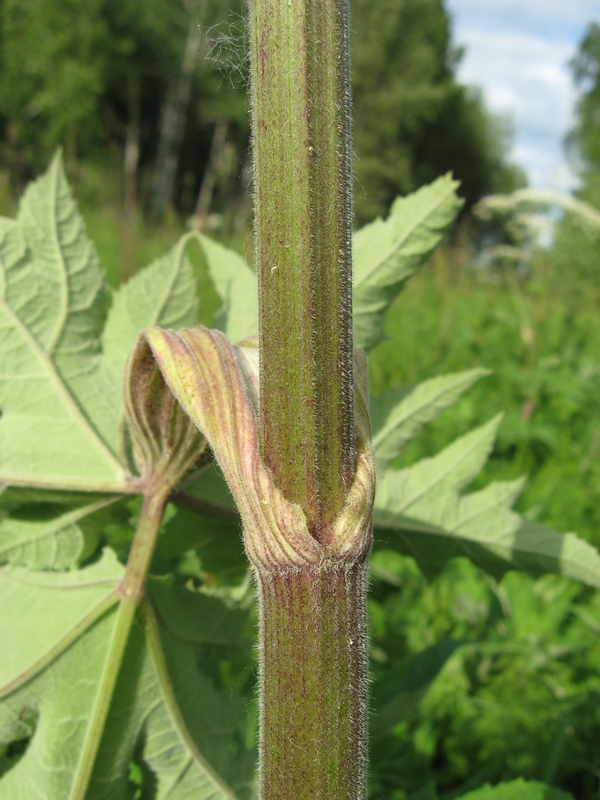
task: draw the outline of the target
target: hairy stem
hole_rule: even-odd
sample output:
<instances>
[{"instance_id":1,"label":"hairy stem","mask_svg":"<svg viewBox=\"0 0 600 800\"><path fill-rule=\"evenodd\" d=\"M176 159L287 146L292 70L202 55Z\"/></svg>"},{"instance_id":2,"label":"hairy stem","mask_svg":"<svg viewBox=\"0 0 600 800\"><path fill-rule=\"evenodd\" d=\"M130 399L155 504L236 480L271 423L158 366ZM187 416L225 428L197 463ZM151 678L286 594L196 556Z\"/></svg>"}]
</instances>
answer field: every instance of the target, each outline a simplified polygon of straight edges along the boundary
<instances>
[{"instance_id":1,"label":"hairy stem","mask_svg":"<svg viewBox=\"0 0 600 800\"><path fill-rule=\"evenodd\" d=\"M352 385L350 103L348 60L348 13L346 0L250 0L256 261L259 275L259 330L261 369L261 437L264 457L287 498L303 507L314 537L322 542L328 526L341 509L355 469Z\"/></svg>"},{"instance_id":2,"label":"hairy stem","mask_svg":"<svg viewBox=\"0 0 600 800\"><path fill-rule=\"evenodd\" d=\"M361 562L277 573L258 573L261 620L261 800L363 800L366 796L366 721L367 683L366 622L366 562Z\"/></svg>"},{"instance_id":3,"label":"hairy stem","mask_svg":"<svg viewBox=\"0 0 600 800\"><path fill-rule=\"evenodd\" d=\"M337 523L346 518L349 490L358 473L354 410L351 287L351 147L348 32L348 0L250 0L256 264L259 278L260 430L263 457L286 500L302 507L310 535L322 548L320 558L305 564L277 562L266 541L253 548L260 606L260 798L266 800L357 800L365 799L367 662L366 655L366 547L359 547L351 558L343 544L351 534ZM302 534L298 529L279 532L292 546ZM366 528L356 540L367 544ZM369 495L371 474L363 486Z\"/></svg>"}]
</instances>

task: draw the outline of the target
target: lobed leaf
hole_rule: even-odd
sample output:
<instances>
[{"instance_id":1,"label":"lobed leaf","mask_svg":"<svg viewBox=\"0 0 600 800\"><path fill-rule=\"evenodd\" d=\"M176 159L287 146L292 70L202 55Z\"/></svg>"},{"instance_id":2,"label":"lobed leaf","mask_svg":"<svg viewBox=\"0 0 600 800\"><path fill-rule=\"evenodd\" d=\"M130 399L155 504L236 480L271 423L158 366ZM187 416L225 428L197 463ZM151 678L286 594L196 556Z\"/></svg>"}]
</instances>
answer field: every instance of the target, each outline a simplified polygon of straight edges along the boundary
<instances>
[{"instance_id":1,"label":"lobed leaf","mask_svg":"<svg viewBox=\"0 0 600 800\"><path fill-rule=\"evenodd\" d=\"M371 421L373 432L372 442L374 447L376 463L379 470L385 469L402 451L407 442L416 437L424 425L432 420L458 400L461 395L483 376L488 375L489 371L480 368L454 374L432 378L410 388L393 390L371 400Z\"/></svg>"},{"instance_id":2,"label":"lobed leaf","mask_svg":"<svg viewBox=\"0 0 600 800\"><path fill-rule=\"evenodd\" d=\"M440 508L438 503L433 502L436 498L458 491L471 482L479 473L486 462L493 445L502 416L496 416L486 424L458 439L434 457L425 459L409 468L398 470L387 470L378 480L376 500L376 509L381 508L394 515L415 513L417 517L421 514L426 514L429 522L430 518L442 521L446 510Z\"/></svg>"},{"instance_id":3,"label":"lobed leaf","mask_svg":"<svg viewBox=\"0 0 600 800\"><path fill-rule=\"evenodd\" d=\"M462 204L456 195L457 182L446 175L406 197L396 199L386 220L378 219L357 232L354 237L354 346L368 351L383 338L383 321L390 304L401 290L406 280L420 268L430 254L440 242L456 216Z\"/></svg>"},{"instance_id":4,"label":"lobed leaf","mask_svg":"<svg viewBox=\"0 0 600 800\"><path fill-rule=\"evenodd\" d=\"M76 489L115 490L123 487L126 475L111 445L101 431L118 429L118 405L101 375L99 338L104 320L105 296L104 280L93 247L85 235L82 222L65 179L60 158L56 156L46 174L30 185L22 200L17 221L3 220L0 225L0 483Z\"/></svg>"},{"instance_id":5,"label":"lobed leaf","mask_svg":"<svg viewBox=\"0 0 600 800\"><path fill-rule=\"evenodd\" d=\"M252 758L237 763L230 753L232 734L245 712L240 700L219 692L199 666L198 643L239 643L244 621L239 610L227 608L219 599L181 590L165 598L158 580L154 582L141 619L129 640L86 800L131 797L131 786L127 779L130 761L137 760L158 788L155 797L177 800L193 796L216 800L234 800L235 795L220 776L226 773L241 783L248 781ZM116 622L117 587L124 570L109 550L98 564L73 573L34 573L18 569L0 569L0 601L7 612L0 621L0 639L13 642L0 667L0 741L5 745L24 737L29 739L25 754L15 759L1 780L3 796L14 798L47 797L74 798L86 730L95 724L95 712L109 645ZM157 615L151 605L158 596Z\"/></svg>"},{"instance_id":6,"label":"lobed leaf","mask_svg":"<svg viewBox=\"0 0 600 800\"><path fill-rule=\"evenodd\" d=\"M413 556L426 574L432 576L441 571L449 559L458 556L468 556L475 564L498 578L508 569L520 569L535 575L553 573L581 581L591 586L600 587L600 555L597 550L573 534L561 534L524 519L511 509L522 489L524 481L493 482L481 491L463 495L459 492L481 469L491 448L498 421L497 417L486 425L459 439L435 457L421 461L410 468L402 470L388 470L379 478L374 511L374 525L379 531L378 539L381 546L392 548Z\"/></svg>"},{"instance_id":7,"label":"lobed leaf","mask_svg":"<svg viewBox=\"0 0 600 800\"><path fill-rule=\"evenodd\" d=\"M185 252L188 238L181 240L169 253L132 278L128 284L117 291L104 328L107 287L94 249L87 237L64 174L61 160L58 155L43 176L30 185L22 199L17 220L0 220L0 483L56 489L121 492L130 490L127 472L122 462L121 433L123 410L122 385L126 359L141 328L156 324L167 326L193 325L196 320L195 284Z\"/></svg>"}]
</instances>

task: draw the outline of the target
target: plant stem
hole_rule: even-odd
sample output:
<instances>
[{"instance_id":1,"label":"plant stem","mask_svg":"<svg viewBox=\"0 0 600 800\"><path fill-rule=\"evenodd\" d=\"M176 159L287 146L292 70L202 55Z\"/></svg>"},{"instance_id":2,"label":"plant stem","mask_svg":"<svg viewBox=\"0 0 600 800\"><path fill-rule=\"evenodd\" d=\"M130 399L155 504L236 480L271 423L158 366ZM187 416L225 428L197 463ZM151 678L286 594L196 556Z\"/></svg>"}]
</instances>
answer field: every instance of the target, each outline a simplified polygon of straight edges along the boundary
<instances>
[{"instance_id":1,"label":"plant stem","mask_svg":"<svg viewBox=\"0 0 600 800\"><path fill-rule=\"evenodd\" d=\"M340 516L356 471L356 445L353 392L351 241L351 155L348 0L250 0L256 265L259 279L260 431L263 456L286 500L302 507L311 536L323 546L322 560L308 565L254 563L260 602L260 800L363 800L366 796L366 547L347 560L336 548ZM298 532L290 531L290 542Z\"/></svg>"},{"instance_id":2,"label":"plant stem","mask_svg":"<svg viewBox=\"0 0 600 800\"><path fill-rule=\"evenodd\" d=\"M259 275L259 337L261 364L261 437L264 457L286 497L304 508L313 536L322 542L327 527L340 511L355 470L352 382L350 102L348 56L348 0L250 0L256 261Z\"/></svg>"},{"instance_id":3,"label":"plant stem","mask_svg":"<svg viewBox=\"0 0 600 800\"><path fill-rule=\"evenodd\" d=\"M367 652L366 647L366 564L365 560L350 565L339 563L328 569L307 569L278 573L257 573L261 603L261 780L260 800L364 800L366 793Z\"/></svg>"},{"instance_id":4,"label":"plant stem","mask_svg":"<svg viewBox=\"0 0 600 800\"><path fill-rule=\"evenodd\" d=\"M82 800L86 797L94 765L100 744L133 621L141 599L144 595L144 588L169 492L170 487L167 483L164 488L145 495L136 532L128 560L125 574L118 589L120 600L113 629L97 691L76 773L76 778L68 800Z\"/></svg>"}]
</instances>

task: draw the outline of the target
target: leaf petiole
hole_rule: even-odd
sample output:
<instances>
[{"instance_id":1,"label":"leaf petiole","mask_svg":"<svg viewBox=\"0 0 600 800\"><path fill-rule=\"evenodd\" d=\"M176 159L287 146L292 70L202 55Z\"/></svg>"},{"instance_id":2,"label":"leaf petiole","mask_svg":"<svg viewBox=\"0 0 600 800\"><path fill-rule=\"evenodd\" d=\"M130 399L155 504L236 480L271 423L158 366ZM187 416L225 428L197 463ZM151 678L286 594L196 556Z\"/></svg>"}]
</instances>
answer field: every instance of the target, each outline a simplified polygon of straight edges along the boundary
<instances>
[{"instance_id":1,"label":"leaf petiole","mask_svg":"<svg viewBox=\"0 0 600 800\"><path fill-rule=\"evenodd\" d=\"M120 599L113 630L89 721L75 774L75 778L68 800L85 800L97 754L99 748L135 615L144 593L144 589L169 493L170 486L166 484L145 496L125 573L117 590Z\"/></svg>"}]
</instances>

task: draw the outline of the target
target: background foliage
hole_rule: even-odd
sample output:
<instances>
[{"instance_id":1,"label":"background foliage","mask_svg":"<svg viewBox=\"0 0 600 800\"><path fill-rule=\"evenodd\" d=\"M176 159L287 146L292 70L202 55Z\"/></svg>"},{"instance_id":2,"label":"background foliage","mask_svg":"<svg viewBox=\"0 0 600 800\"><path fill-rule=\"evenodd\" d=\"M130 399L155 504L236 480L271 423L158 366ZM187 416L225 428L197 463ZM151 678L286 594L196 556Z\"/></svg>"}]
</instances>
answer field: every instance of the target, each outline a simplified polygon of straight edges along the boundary
<instances>
[{"instance_id":1,"label":"background foliage","mask_svg":"<svg viewBox=\"0 0 600 800\"><path fill-rule=\"evenodd\" d=\"M512 796L534 797L531 785L519 796L520 779L548 782L581 800L600 798L599 730L600 602L596 591L557 577L532 578L511 572L496 583L464 559L455 559L434 579L428 582L413 560L383 547L374 555L370 606L375 708L370 793L381 800L450 800L487 783L515 780ZM43 167L57 144L62 144L101 262L113 287L127 273L165 251L186 227L179 215L166 215L160 227L147 225L138 209L153 198L161 118L171 87L179 82L189 29L201 22L199 52L213 56L196 62L169 205L184 215L194 212L219 121L227 123L227 146L222 146L209 210L233 222L232 205L244 208L239 180L248 153L242 46L234 40L242 29L240 9L216 1L204 4L119 2L96 0L82 8L66 0L38 0L26 4L5 0L1 7L0 96L4 206L10 209L26 179ZM473 270L479 235L468 221L392 306L385 325L386 340L375 346L370 358L373 395L458 370L486 367L494 370L408 445L395 464L398 468L435 453L500 410L506 411L489 463L472 488L529 474L517 508L522 515L561 530L573 530L600 547L598 496L600 471L598 235L567 214L558 225L552 246L536 252L525 279L505 269ZM506 127L486 114L479 99L455 82L456 59L443 2L391 2L356 2L354 55L358 212L363 219L385 210L393 198L450 169L462 180L469 205L489 191L508 191L520 182L504 158ZM243 580L245 565L236 536L214 536L232 530L231 519L191 526L192 511L182 509L170 515L155 570L167 574L176 563L181 582L193 581L219 591ZM246 702L245 720L234 719L236 758L251 761L254 743L252 625L247 583L236 588L245 617L233 640L194 643L201 669L220 690L238 692ZM584 177L580 196L599 206L598 124L600 60L598 24L591 24L573 66L581 97L578 124L569 141ZM101 536L123 558L138 507L131 499L82 529L88 548ZM126 143L138 140L133 230L115 225L124 205ZM220 303L200 253L191 251L202 321L210 324ZM219 234L242 251L249 249L244 225L234 234L232 223ZM148 778L134 763L129 790L133 797ZM390 696L395 696L394 725L377 723ZM8 768L22 753L14 743L0 761L0 771ZM443 136L451 117L456 138ZM401 28L405 49L394 47ZM34 722L24 719L24 740Z\"/></svg>"}]
</instances>

